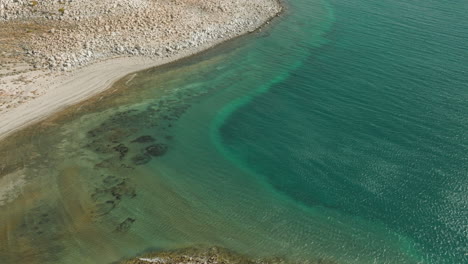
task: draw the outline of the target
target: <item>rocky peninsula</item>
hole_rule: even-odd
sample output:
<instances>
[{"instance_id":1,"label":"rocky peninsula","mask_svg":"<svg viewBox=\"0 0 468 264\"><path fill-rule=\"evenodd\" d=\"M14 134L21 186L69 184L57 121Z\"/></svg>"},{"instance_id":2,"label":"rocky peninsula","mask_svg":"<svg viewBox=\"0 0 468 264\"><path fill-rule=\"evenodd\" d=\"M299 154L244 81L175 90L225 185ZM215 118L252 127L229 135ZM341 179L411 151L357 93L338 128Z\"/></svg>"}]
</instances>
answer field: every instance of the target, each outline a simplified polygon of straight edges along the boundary
<instances>
[{"instance_id":1,"label":"rocky peninsula","mask_svg":"<svg viewBox=\"0 0 468 264\"><path fill-rule=\"evenodd\" d=\"M196 247L187 248L169 251L163 251L147 254L143 256L121 262L120 264L148 264L152 263L159 264L336 264L335 261L324 259L319 259L296 262L291 262L279 257L269 258L253 258L245 256L221 247L200 248Z\"/></svg>"},{"instance_id":2,"label":"rocky peninsula","mask_svg":"<svg viewBox=\"0 0 468 264\"><path fill-rule=\"evenodd\" d=\"M280 13L282 8L277 0L104 0L97 1L88 0L1 0L0 5L0 139L32 122L103 91L118 79L129 73L167 63L204 50L229 39L255 30Z\"/></svg>"}]
</instances>

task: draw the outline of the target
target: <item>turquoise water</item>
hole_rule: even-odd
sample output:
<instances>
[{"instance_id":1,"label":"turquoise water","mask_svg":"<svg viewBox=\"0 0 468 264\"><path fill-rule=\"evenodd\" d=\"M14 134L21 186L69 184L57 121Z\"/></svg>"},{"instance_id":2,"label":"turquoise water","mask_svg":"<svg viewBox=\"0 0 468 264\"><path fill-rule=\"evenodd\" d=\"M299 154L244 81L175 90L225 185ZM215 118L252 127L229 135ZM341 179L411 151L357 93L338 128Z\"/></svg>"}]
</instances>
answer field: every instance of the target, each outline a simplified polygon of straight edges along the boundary
<instances>
[{"instance_id":1,"label":"turquoise water","mask_svg":"<svg viewBox=\"0 0 468 264\"><path fill-rule=\"evenodd\" d=\"M468 101L468 60L466 19L467 4L429 1L364 1L354 2L334 1L336 21L331 32L327 36L330 40L325 46L313 52L301 67L293 71L288 78L272 86L268 92L254 98L250 103L235 110L220 128L223 143L229 151L233 160L262 175L278 191L300 203L312 207L321 206L384 224L387 228L412 237L428 263L464 263L468 261L468 165L467 161Z\"/></svg>"},{"instance_id":2,"label":"turquoise water","mask_svg":"<svg viewBox=\"0 0 468 264\"><path fill-rule=\"evenodd\" d=\"M19 192L8 192L10 199L0 199L0 263L82 263L110 263L150 251L196 246L222 246L253 257L279 256L298 263L461 263L468 262L468 189L467 142L468 114L466 28L468 6L462 2L449 3L430 1L351 1L290 0L283 16L261 31L222 45L205 53L174 64L125 77L108 92L9 138L0 145L1 184L21 185Z\"/></svg>"}]
</instances>

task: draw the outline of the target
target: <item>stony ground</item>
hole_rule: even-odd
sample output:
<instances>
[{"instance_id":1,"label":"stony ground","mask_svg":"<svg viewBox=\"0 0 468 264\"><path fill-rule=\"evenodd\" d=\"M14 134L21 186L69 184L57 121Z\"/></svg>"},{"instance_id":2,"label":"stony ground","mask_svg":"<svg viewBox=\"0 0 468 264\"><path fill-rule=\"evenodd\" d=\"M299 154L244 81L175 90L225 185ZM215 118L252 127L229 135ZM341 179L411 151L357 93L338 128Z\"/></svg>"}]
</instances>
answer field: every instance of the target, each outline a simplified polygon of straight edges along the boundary
<instances>
[{"instance_id":1,"label":"stony ground","mask_svg":"<svg viewBox=\"0 0 468 264\"><path fill-rule=\"evenodd\" d=\"M214 40L221 39L254 29L259 26L259 22L282 10L280 4L275 0L36 0L0 0L0 113L3 105L13 98L20 103L40 95L41 91L32 89L22 90L21 85L31 84L37 78L60 72L68 72L98 61L116 57L133 56L143 56L157 59L170 56L182 50L200 46ZM31 75L36 70L39 76Z\"/></svg>"},{"instance_id":2,"label":"stony ground","mask_svg":"<svg viewBox=\"0 0 468 264\"><path fill-rule=\"evenodd\" d=\"M217 247L212 247L210 248L190 248L172 251L160 252L122 262L122 264L147 264L151 263L160 264L288 264L286 263L293 264L281 258L257 259L250 258L223 248ZM332 260L320 259L300 262L302 264L338 264ZM300 263L294 262L296 264Z\"/></svg>"}]
</instances>

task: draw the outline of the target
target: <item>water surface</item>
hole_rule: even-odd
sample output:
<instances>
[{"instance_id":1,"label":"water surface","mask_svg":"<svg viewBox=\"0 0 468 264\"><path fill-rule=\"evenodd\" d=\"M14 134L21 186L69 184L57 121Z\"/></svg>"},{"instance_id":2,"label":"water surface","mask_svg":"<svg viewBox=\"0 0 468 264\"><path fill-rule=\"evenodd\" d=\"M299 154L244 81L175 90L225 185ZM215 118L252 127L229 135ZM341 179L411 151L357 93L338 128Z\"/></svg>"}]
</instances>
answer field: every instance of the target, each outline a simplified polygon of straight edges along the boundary
<instances>
[{"instance_id":1,"label":"water surface","mask_svg":"<svg viewBox=\"0 0 468 264\"><path fill-rule=\"evenodd\" d=\"M285 15L261 31L220 46L208 52L165 67L149 70L122 79L108 92L9 138L0 148L2 185L16 186L1 196L0 231L0 262L5 263L77 263L109 263L144 252L202 245L219 245L254 257L281 256L293 261L329 261L333 263L464 263L467 259L467 147L467 61L465 43L468 36L464 23L467 6L462 3L450 4L432 1L358 1L293 0L289 2Z\"/></svg>"}]
</instances>

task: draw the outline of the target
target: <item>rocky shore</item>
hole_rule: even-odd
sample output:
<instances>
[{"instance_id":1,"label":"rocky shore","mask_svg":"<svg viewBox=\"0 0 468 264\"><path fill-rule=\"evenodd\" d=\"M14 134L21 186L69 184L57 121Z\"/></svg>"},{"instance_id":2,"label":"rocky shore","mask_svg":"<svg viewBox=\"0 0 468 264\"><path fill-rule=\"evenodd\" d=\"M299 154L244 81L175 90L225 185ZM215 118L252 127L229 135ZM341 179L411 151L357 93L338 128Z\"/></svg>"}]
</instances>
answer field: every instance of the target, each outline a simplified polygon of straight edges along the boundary
<instances>
[{"instance_id":1,"label":"rocky shore","mask_svg":"<svg viewBox=\"0 0 468 264\"><path fill-rule=\"evenodd\" d=\"M177 250L157 252L133 259L121 262L121 264L147 264L151 263L160 264L289 264L293 264L284 259L276 257L277 258L265 258L257 259L248 257L220 247L212 247L210 248L189 248ZM317 259L304 262L299 262L303 264L337 264L333 260ZM297 261L293 263L299 264Z\"/></svg>"},{"instance_id":2,"label":"rocky shore","mask_svg":"<svg viewBox=\"0 0 468 264\"><path fill-rule=\"evenodd\" d=\"M20 106L38 98L67 83L79 70L100 62L118 59L122 66L126 66L121 58L134 58L128 65L138 65L121 73L127 73L163 63L198 52L230 38L255 30L281 11L281 6L277 0L104 0L97 1L89 0L1 0L0 5L0 119ZM135 62L135 58L142 58L140 62Z\"/></svg>"}]
</instances>

